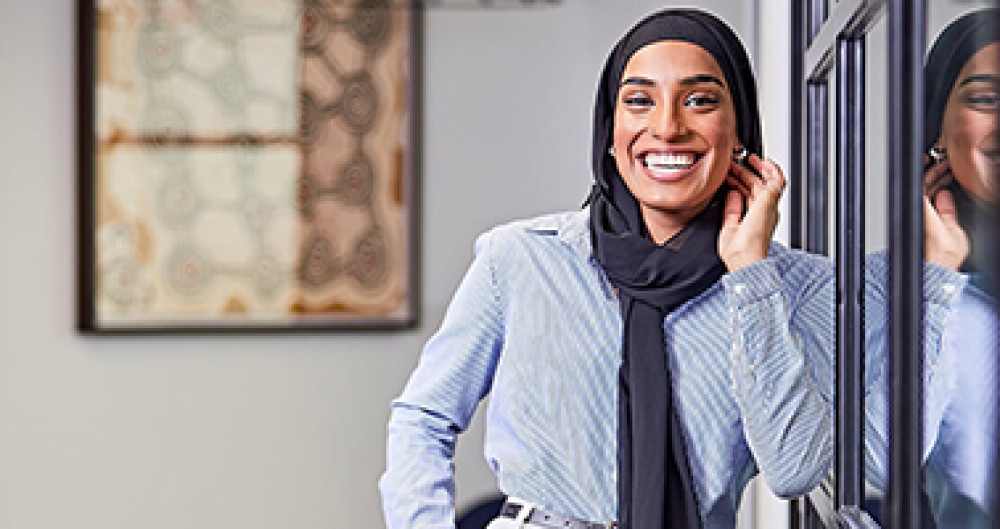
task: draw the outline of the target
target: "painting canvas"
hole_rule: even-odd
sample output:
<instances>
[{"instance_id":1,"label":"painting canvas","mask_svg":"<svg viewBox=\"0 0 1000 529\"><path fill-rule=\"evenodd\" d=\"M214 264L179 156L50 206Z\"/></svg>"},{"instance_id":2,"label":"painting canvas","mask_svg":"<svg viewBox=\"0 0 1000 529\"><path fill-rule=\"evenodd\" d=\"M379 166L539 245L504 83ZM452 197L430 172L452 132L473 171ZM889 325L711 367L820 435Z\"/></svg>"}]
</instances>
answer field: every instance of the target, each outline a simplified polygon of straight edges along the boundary
<instances>
[{"instance_id":1,"label":"painting canvas","mask_svg":"<svg viewBox=\"0 0 1000 529\"><path fill-rule=\"evenodd\" d=\"M416 11L378 0L80 0L80 327L83 331L272 330L410 327L416 320L417 219L414 132L418 41Z\"/></svg>"}]
</instances>

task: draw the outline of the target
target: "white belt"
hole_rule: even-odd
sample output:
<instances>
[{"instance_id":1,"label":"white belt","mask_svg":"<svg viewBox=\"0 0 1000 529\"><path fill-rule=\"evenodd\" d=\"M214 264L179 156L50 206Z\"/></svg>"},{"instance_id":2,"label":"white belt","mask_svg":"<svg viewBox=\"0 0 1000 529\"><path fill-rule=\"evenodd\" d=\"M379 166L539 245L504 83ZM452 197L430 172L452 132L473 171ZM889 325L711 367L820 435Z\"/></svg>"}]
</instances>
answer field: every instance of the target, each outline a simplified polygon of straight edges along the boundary
<instances>
[{"instance_id":1,"label":"white belt","mask_svg":"<svg viewBox=\"0 0 1000 529\"><path fill-rule=\"evenodd\" d=\"M544 528L575 529L613 529L617 527L617 521L611 521L603 523L588 521L552 512L525 501L510 498L504 504L500 512L499 517L512 519L516 522Z\"/></svg>"}]
</instances>

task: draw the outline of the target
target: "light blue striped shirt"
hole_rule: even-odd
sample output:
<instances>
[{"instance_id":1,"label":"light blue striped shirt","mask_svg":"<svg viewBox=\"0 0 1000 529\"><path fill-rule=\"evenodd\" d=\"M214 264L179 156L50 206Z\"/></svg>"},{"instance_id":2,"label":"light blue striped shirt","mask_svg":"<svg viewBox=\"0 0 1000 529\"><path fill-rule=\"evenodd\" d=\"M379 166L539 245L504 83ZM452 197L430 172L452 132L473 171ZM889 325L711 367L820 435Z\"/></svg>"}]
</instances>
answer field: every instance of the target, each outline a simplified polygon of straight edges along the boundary
<instances>
[{"instance_id":1,"label":"light blue striped shirt","mask_svg":"<svg viewBox=\"0 0 1000 529\"><path fill-rule=\"evenodd\" d=\"M592 254L587 210L511 223L489 231L477 240L475 259L455 295L438 332L427 342L416 369L394 406L388 427L387 468L380 482L388 528L454 528L454 484L452 460L457 435L466 428L479 401L489 392L485 455L505 494L538 504L559 513L593 521L616 519L616 474L617 382L622 330L618 299ZM725 276L718 283L665 318L665 346L704 528L732 528L741 492L759 466L772 490L786 496L804 493L821 481L831 465L832 447L832 267L828 260L772 245L769 258Z\"/></svg>"},{"instance_id":2,"label":"light blue striped shirt","mask_svg":"<svg viewBox=\"0 0 1000 529\"><path fill-rule=\"evenodd\" d=\"M986 510L990 500L990 476L997 440L997 400L998 376L996 301L969 282L964 274L924 263L924 399L923 456L925 460L925 485L934 519L940 528L985 529L990 525ZM867 361L872 380L866 403L868 415L868 465L866 477L880 490L884 490L887 471L887 346L885 330L888 298L886 291L888 261L884 251L867 258L868 287L866 291Z\"/></svg>"}]
</instances>

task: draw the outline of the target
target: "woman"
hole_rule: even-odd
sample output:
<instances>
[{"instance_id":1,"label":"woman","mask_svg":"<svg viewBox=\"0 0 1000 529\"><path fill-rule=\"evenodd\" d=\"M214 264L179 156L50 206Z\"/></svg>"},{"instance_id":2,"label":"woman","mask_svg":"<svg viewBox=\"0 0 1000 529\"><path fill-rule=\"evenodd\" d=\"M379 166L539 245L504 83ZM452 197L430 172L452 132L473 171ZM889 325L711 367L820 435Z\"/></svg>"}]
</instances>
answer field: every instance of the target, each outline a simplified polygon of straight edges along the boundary
<instances>
[{"instance_id":1,"label":"woman","mask_svg":"<svg viewBox=\"0 0 1000 529\"><path fill-rule=\"evenodd\" d=\"M930 451L925 470L926 488L932 515L940 528L988 528L995 452L997 420L998 352L996 311L997 175L1000 152L997 113L1000 100L1000 10L990 9L970 13L952 22L937 39L928 56L926 69L927 87L926 135L929 151L938 159L925 178L929 205L932 200L935 207L926 207L927 248L939 248L939 257L927 256L949 270L959 270L957 281L966 280L953 303L941 338L941 357L951 372L947 393L926 395L929 409L939 410L925 430Z\"/></svg>"},{"instance_id":2,"label":"woman","mask_svg":"<svg viewBox=\"0 0 1000 529\"><path fill-rule=\"evenodd\" d=\"M586 210L516 222L493 229L478 239L476 258L401 397L395 401L389 427L387 467L381 486L388 527L450 527L453 523L453 480L451 462L456 435L466 427L478 401L491 391L485 452L508 502L491 527L542 527L575 522L577 528L616 519L623 528L676 527L732 528L744 484L760 469L773 489L785 497L806 492L818 483L830 465L830 365L831 270L828 261L771 244L784 178L775 163L761 158L761 138L754 81L745 51L732 30L707 12L675 9L657 12L635 25L612 50L600 79L595 110L593 160L595 183Z\"/></svg>"},{"instance_id":3,"label":"woman","mask_svg":"<svg viewBox=\"0 0 1000 529\"><path fill-rule=\"evenodd\" d=\"M996 429L998 372L995 273L997 176L1000 148L996 114L1000 100L1000 41L997 27L1000 11L989 9L970 13L952 22L937 38L928 55L925 72L927 170L922 181L925 189L925 350L924 427L925 487L931 516L939 528L989 528L988 506L994 493L990 484L997 442ZM870 257L868 265L872 280L867 302L876 304L874 325L870 325L869 369L885 374L885 333L880 307L885 305L886 258L884 253ZM879 452L867 475L880 489L885 485L885 407L884 390L873 393L868 410L872 429L868 434Z\"/></svg>"}]
</instances>

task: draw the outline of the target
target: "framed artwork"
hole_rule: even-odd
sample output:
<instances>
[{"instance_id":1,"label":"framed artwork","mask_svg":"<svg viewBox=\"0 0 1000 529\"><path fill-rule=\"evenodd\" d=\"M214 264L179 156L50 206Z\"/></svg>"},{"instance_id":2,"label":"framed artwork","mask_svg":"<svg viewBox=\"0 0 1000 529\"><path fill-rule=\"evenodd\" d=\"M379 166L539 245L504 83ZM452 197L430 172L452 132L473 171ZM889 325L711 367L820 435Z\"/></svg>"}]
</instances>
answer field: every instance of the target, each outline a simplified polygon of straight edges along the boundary
<instances>
[{"instance_id":1,"label":"framed artwork","mask_svg":"<svg viewBox=\"0 0 1000 529\"><path fill-rule=\"evenodd\" d=\"M420 12L389 0L78 0L79 325L82 332L223 332L410 328L416 323L418 302L418 147L416 131L419 96Z\"/></svg>"}]
</instances>

